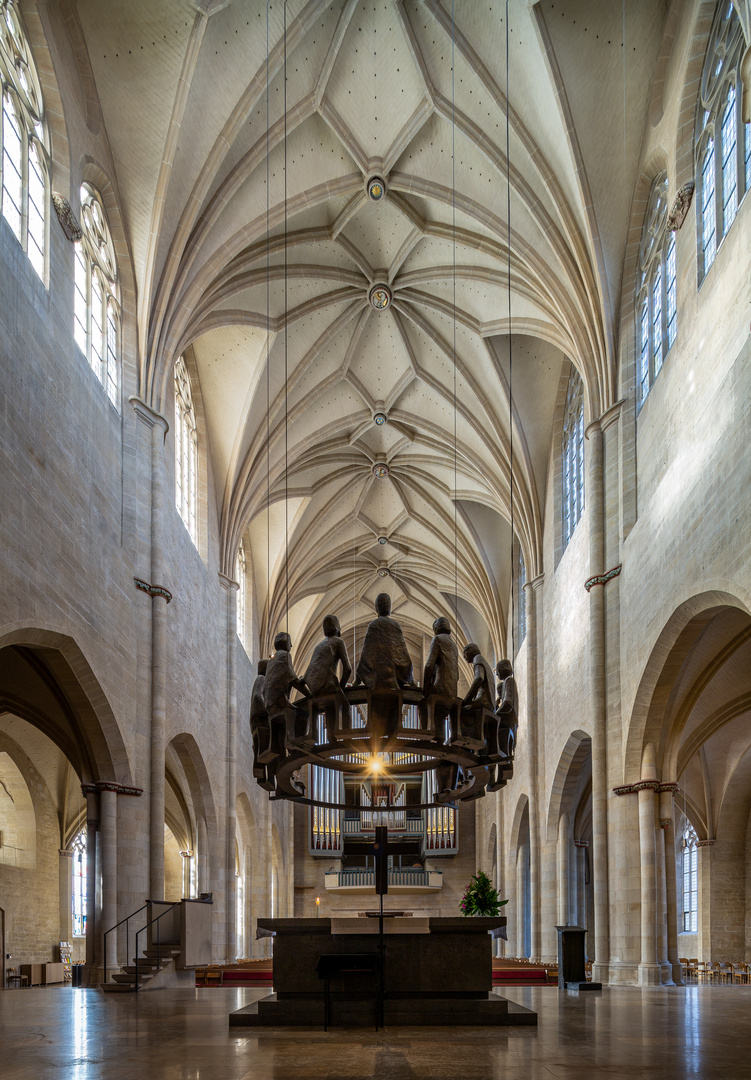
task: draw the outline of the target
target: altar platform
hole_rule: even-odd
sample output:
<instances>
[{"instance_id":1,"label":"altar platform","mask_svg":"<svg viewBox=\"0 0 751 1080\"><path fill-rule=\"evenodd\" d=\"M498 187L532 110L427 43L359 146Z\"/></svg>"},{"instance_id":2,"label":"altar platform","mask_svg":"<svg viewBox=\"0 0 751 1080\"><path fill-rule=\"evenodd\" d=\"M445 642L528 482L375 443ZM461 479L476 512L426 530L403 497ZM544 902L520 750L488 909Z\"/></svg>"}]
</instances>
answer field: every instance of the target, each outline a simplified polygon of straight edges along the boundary
<instances>
[{"instance_id":1,"label":"altar platform","mask_svg":"<svg viewBox=\"0 0 751 1080\"><path fill-rule=\"evenodd\" d=\"M537 1024L537 1014L492 993L492 940L505 935L506 918L392 918L384 917L382 1007L383 1025L433 1026ZM378 919L258 919L258 934L273 936L274 993L229 1015L230 1026L322 1026L324 1021L324 986L316 970L323 956L366 957L381 952ZM373 1026L380 983L369 973L346 972L331 978L331 1026Z\"/></svg>"}]
</instances>

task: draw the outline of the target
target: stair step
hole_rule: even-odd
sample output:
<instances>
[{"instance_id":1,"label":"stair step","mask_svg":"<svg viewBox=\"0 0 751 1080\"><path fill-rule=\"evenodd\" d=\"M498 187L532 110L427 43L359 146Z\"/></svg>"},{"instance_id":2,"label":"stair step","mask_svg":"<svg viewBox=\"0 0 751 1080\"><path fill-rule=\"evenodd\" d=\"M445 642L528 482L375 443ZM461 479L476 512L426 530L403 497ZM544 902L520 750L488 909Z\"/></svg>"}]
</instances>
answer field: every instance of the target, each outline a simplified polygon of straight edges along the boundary
<instances>
[{"instance_id":1,"label":"stair step","mask_svg":"<svg viewBox=\"0 0 751 1080\"><path fill-rule=\"evenodd\" d=\"M111 983L102 984L101 989L106 992L111 993L120 993L135 992L135 985L128 983L120 983L115 982Z\"/></svg>"},{"instance_id":2,"label":"stair step","mask_svg":"<svg viewBox=\"0 0 751 1080\"><path fill-rule=\"evenodd\" d=\"M134 972L122 971L113 975L114 981L119 984L126 984L130 985L135 984L136 977ZM154 976L148 973L141 973L139 970L139 984L140 984L149 980Z\"/></svg>"},{"instance_id":3,"label":"stair step","mask_svg":"<svg viewBox=\"0 0 751 1080\"><path fill-rule=\"evenodd\" d=\"M145 957L141 956L137 958L132 958L132 965L138 963L139 969L146 970L153 969L157 969L163 966L171 964L174 958L170 956L161 956L160 958L152 957Z\"/></svg>"},{"instance_id":4,"label":"stair step","mask_svg":"<svg viewBox=\"0 0 751 1080\"><path fill-rule=\"evenodd\" d=\"M171 963L171 961L165 961L159 966L152 965L150 966L145 965L139 961L137 970L139 977L150 978L154 976L157 972L161 971ZM135 976L136 972L136 967L133 963L132 965L124 965L121 969L122 972Z\"/></svg>"},{"instance_id":5,"label":"stair step","mask_svg":"<svg viewBox=\"0 0 751 1080\"><path fill-rule=\"evenodd\" d=\"M178 946L163 945L160 947L153 945L144 950L144 954L147 958L150 957L174 957L179 955L182 949Z\"/></svg>"}]
</instances>

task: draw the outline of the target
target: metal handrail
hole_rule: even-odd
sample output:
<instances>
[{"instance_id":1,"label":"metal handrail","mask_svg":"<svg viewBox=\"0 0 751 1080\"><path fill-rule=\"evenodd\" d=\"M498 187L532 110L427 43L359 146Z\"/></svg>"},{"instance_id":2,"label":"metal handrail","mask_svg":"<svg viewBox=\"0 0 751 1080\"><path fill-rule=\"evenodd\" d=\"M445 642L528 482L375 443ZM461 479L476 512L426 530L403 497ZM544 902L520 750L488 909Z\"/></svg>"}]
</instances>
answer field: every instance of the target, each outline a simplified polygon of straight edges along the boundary
<instances>
[{"instance_id":1,"label":"metal handrail","mask_svg":"<svg viewBox=\"0 0 751 1080\"><path fill-rule=\"evenodd\" d=\"M158 971L159 967L160 957L159 921L176 906L182 901L177 901L171 903L166 909L153 919L148 922L136 933L135 948L135 990L137 993L139 989L138 976L139 954L139 947L138 940L141 933L142 933L155 923L157 924L157 953L156 958Z\"/></svg>"},{"instance_id":2,"label":"metal handrail","mask_svg":"<svg viewBox=\"0 0 751 1080\"><path fill-rule=\"evenodd\" d=\"M107 936L124 923L126 924L126 957L129 957L129 920L139 914L148 906L148 901L138 909L121 920L108 930L104 932L103 939L103 950L104 982L106 985L107 979L107 971L108 967L107 960L107 951L106 946L107 940Z\"/></svg>"}]
</instances>

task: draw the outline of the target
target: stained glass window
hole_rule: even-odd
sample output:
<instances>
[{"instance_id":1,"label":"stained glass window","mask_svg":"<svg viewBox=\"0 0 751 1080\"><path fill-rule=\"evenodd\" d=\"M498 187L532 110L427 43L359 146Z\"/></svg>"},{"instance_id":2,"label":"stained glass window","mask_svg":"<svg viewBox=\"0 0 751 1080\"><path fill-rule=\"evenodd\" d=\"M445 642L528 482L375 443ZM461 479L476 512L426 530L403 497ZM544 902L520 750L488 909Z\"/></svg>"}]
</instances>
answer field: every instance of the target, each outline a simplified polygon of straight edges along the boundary
<instances>
[{"instance_id":1,"label":"stained glass window","mask_svg":"<svg viewBox=\"0 0 751 1080\"><path fill-rule=\"evenodd\" d=\"M239 586L236 605L237 633L242 643L246 646L246 618L247 596L247 580L246 576L247 570L244 548L241 543L237 553L236 560L235 576Z\"/></svg>"},{"instance_id":2,"label":"stained glass window","mask_svg":"<svg viewBox=\"0 0 751 1080\"><path fill-rule=\"evenodd\" d=\"M515 646L517 650L522 646L526 633L526 593L525 589L526 579L526 569L524 556L520 546L517 553L515 580L515 614L516 618L515 637Z\"/></svg>"},{"instance_id":3,"label":"stained glass window","mask_svg":"<svg viewBox=\"0 0 751 1080\"><path fill-rule=\"evenodd\" d=\"M73 854L73 873L72 906L73 936L85 936L87 916L87 854L86 831L84 827L77 835L71 846Z\"/></svg>"},{"instance_id":4,"label":"stained glass window","mask_svg":"<svg viewBox=\"0 0 751 1080\"><path fill-rule=\"evenodd\" d=\"M683 932L698 932L698 859L697 836L692 826L688 822L683 832L682 843L682 858Z\"/></svg>"}]
</instances>

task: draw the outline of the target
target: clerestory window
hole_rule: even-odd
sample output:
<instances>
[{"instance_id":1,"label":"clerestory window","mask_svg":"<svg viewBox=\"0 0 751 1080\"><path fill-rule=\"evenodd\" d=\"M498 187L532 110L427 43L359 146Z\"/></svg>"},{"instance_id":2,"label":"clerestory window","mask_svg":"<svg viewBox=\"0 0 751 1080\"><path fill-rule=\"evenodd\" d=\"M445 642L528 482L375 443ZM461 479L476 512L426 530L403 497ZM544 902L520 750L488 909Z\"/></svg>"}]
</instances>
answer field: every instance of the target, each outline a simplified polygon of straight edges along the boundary
<instances>
[{"instance_id":1,"label":"clerestory window","mask_svg":"<svg viewBox=\"0 0 751 1080\"><path fill-rule=\"evenodd\" d=\"M114 247L100 194L91 184L83 183L80 190L82 239L75 244L74 291L74 338L106 391L110 401L117 409L119 402L119 364L120 306L118 273Z\"/></svg>"},{"instance_id":2,"label":"clerestory window","mask_svg":"<svg viewBox=\"0 0 751 1080\"><path fill-rule=\"evenodd\" d=\"M196 420L189 375L183 358L179 357L174 366L175 420L175 498L177 508L194 544L197 544L197 439Z\"/></svg>"},{"instance_id":3,"label":"clerestory window","mask_svg":"<svg viewBox=\"0 0 751 1080\"><path fill-rule=\"evenodd\" d=\"M583 383L577 371L572 367L568 383L564 416L562 452L562 499L563 545L565 550L583 511L584 505L584 428Z\"/></svg>"},{"instance_id":4,"label":"clerestory window","mask_svg":"<svg viewBox=\"0 0 751 1080\"><path fill-rule=\"evenodd\" d=\"M246 575L247 571L246 560L243 543L241 543L236 556L235 576L239 586L237 595L236 610L237 634L242 644L247 648L246 639L247 580Z\"/></svg>"},{"instance_id":5,"label":"clerestory window","mask_svg":"<svg viewBox=\"0 0 751 1080\"><path fill-rule=\"evenodd\" d=\"M640 247L637 281L638 359L638 404L642 404L661 369L667 355L675 340L677 331L676 268L675 232L668 230L668 183L666 174L662 173L656 177L651 189Z\"/></svg>"},{"instance_id":6,"label":"clerestory window","mask_svg":"<svg viewBox=\"0 0 751 1080\"><path fill-rule=\"evenodd\" d=\"M515 574L515 648L518 652L524 640L526 633L526 567L523 553L520 546L518 547Z\"/></svg>"},{"instance_id":7,"label":"clerestory window","mask_svg":"<svg viewBox=\"0 0 751 1080\"><path fill-rule=\"evenodd\" d=\"M44 280L49 196L49 157L46 145L44 107L40 83L16 0L0 0L0 87L2 102L0 117L0 141L2 145L0 199L2 203L2 215L26 253L39 278Z\"/></svg>"},{"instance_id":8,"label":"clerestory window","mask_svg":"<svg viewBox=\"0 0 751 1080\"><path fill-rule=\"evenodd\" d=\"M732 0L720 0L715 15L703 68L697 111L695 134L699 282L703 280L714 260L717 249L730 228L743 198L751 183L751 124L743 124L741 112L742 91L740 69L746 46L742 27Z\"/></svg>"}]
</instances>

